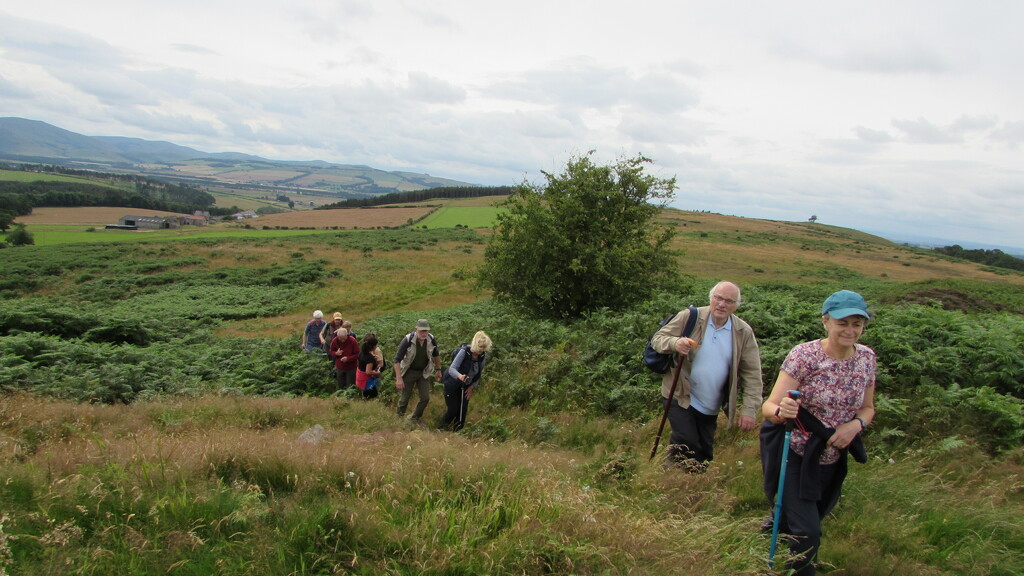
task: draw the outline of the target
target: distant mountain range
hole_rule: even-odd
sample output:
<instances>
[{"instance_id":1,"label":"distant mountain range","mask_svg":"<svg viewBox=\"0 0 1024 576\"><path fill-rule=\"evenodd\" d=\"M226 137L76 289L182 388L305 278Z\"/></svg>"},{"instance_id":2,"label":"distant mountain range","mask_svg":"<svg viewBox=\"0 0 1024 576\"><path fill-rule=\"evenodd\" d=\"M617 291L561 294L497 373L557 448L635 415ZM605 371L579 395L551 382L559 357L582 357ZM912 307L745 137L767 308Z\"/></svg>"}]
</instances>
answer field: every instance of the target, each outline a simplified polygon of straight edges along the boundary
<instances>
[{"instance_id":1,"label":"distant mountain range","mask_svg":"<svg viewBox=\"0 0 1024 576\"><path fill-rule=\"evenodd\" d=\"M1024 248L1012 246L940 238L928 236L914 235L881 231L864 230L864 231L884 238L893 242L928 249L959 245L965 249L988 250L998 250L1019 258L1024 258Z\"/></svg>"},{"instance_id":2,"label":"distant mountain range","mask_svg":"<svg viewBox=\"0 0 1024 576\"><path fill-rule=\"evenodd\" d=\"M282 192L300 192L340 198L354 198L429 188L469 186L473 184L418 173L381 171L367 166L334 164L322 161L278 161L240 153L209 153L168 142L109 136L85 136L39 121L13 117L0 117L0 162L52 164L75 168L122 173L135 173L156 178L203 185Z\"/></svg>"}]
</instances>

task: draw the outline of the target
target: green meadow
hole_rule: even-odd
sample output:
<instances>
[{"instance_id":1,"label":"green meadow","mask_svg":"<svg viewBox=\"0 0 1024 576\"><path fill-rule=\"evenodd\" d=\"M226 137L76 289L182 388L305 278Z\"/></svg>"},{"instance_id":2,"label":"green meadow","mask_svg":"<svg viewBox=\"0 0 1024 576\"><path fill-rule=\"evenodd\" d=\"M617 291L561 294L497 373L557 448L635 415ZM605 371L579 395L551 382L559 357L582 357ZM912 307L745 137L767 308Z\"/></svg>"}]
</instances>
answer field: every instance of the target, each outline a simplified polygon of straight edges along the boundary
<instances>
[{"instance_id":1,"label":"green meadow","mask_svg":"<svg viewBox=\"0 0 1024 576\"><path fill-rule=\"evenodd\" d=\"M7 170L0 169L0 181L17 182L35 182L39 181L52 182L60 182L81 183L99 185L108 185L97 179L58 174L34 172Z\"/></svg>"},{"instance_id":2,"label":"green meadow","mask_svg":"<svg viewBox=\"0 0 1024 576\"><path fill-rule=\"evenodd\" d=\"M470 228L489 228L494 222L499 209L495 206L469 206L445 205L432 213L419 224L427 228L454 228L458 226Z\"/></svg>"}]
</instances>

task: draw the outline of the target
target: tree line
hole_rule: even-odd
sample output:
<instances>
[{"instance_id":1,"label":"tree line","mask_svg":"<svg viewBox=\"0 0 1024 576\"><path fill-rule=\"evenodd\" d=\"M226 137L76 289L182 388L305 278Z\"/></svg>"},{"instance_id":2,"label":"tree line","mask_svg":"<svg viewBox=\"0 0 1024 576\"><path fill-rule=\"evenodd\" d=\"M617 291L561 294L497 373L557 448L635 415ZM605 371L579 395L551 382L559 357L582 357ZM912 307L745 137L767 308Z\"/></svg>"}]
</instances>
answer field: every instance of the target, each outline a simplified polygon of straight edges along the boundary
<instances>
[{"instance_id":1,"label":"tree line","mask_svg":"<svg viewBox=\"0 0 1024 576\"><path fill-rule=\"evenodd\" d=\"M0 182L0 211L8 212L17 216L30 214L34 207L122 206L183 213L190 213L198 209L207 209L212 205L213 197L207 193L189 187L149 182L137 182L134 191L86 183L43 181L30 182Z\"/></svg>"},{"instance_id":2,"label":"tree line","mask_svg":"<svg viewBox=\"0 0 1024 576\"><path fill-rule=\"evenodd\" d=\"M512 188L508 186L498 186L496 187L439 187L410 191L385 194L366 198L350 199L318 207L317 209L358 208L394 204L420 202L426 200L439 199L472 198L491 196L501 196L511 194Z\"/></svg>"},{"instance_id":3,"label":"tree line","mask_svg":"<svg viewBox=\"0 0 1024 576\"><path fill-rule=\"evenodd\" d=\"M933 251L946 255L971 261L987 265L1020 271L1024 271L1024 260L1005 253L998 249L989 250L979 249L968 250L959 245L952 245L938 248L933 248Z\"/></svg>"}]
</instances>

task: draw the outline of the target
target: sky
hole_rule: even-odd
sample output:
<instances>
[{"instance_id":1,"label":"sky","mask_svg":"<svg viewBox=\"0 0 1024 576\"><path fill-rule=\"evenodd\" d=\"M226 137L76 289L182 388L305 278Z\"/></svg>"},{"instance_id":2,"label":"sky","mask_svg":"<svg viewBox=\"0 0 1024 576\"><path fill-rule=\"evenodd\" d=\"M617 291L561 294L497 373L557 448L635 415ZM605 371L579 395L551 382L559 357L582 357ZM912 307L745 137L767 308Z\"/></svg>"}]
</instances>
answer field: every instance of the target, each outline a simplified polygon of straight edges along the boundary
<instances>
[{"instance_id":1,"label":"sky","mask_svg":"<svg viewBox=\"0 0 1024 576\"><path fill-rule=\"evenodd\" d=\"M962 244L1024 248L1024 35L1024 2L927 0L835 2L775 0L713 2L682 0L519 0L515 2L382 0L3 0L0 4L0 115L38 120L89 136L119 136L168 141L208 152L241 152L278 160L315 160L419 172L481 185L543 184L543 173L560 173L571 158L590 153L599 164L642 155L652 160L646 172L678 181L673 207L772 220L818 222L877 233L893 239L934 238Z\"/></svg>"}]
</instances>

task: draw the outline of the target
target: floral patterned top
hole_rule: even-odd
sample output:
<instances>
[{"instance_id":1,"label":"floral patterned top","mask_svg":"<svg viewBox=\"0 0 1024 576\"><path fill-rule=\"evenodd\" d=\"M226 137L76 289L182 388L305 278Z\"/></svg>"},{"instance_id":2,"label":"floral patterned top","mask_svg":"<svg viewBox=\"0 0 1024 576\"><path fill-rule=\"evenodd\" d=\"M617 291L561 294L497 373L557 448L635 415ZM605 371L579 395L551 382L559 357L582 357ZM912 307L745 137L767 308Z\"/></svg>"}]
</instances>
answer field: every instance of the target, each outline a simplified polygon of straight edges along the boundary
<instances>
[{"instance_id":1,"label":"floral patterned top","mask_svg":"<svg viewBox=\"0 0 1024 576\"><path fill-rule=\"evenodd\" d=\"M863 403L866 389L875 385L876 375L876 356L872 348L856 343L853 356L846 360L837 360L826 354L819 339L798 345L792 349L785 359L781 369L798 381L802 408L808 410L826 426L834 428L852 420ZM791 440L791 448L802 457L809 437L798 428L794 428ZM837 462L840 456L839 450L828 446L819 459L820 464L831 464Z\"/></svg>"}]
</instances>

